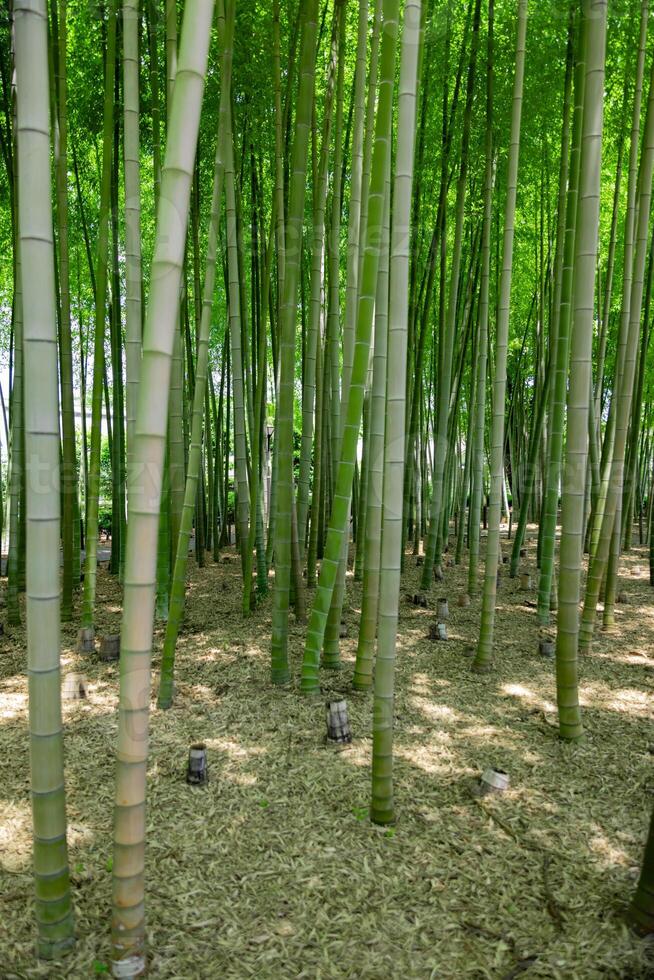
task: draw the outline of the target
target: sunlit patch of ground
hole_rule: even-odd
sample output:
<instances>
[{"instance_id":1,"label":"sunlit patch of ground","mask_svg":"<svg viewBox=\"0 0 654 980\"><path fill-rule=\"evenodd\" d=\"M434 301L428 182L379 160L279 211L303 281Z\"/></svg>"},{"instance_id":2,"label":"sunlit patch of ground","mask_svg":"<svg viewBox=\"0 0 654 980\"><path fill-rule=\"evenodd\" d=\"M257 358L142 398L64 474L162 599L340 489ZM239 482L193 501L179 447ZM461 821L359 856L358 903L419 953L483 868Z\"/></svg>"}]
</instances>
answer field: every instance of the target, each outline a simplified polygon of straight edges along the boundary
<instances>
[{"instance_id":1,"label":"sunlit patch of ground","mask_svg":"<svg viewBox=\"0 0 654 980\"><path fill-rule=\"evenodd\" d=\"M447 567L425 610L405 602L404 593L419 591L420 570L408 555L400 613L395 710L395 827L379 829L369 823L372 695L350 692L362 590L350 575L345 615L349 635L341 642L345 670L324 675L324 698L306 699L297 690L305 627L291 621L288 638L295 685L279 691L269 685L270 598L245 622L241 610L240 564L236 558L192 572L184 629L178 644L175 705L167 712L158 711L153 690L149 782L147 905L151 977L184 980L306 978L310 980L454 980L459 977L505 980L518 976L578 980L653 977L649 947L626 930L622 916L633 890L654 795L652 696L654 685L654 591L648 586L646 554L640 549L622 559L628 603L617 607L617 633L597 633L592 653L579 664L586 739L574 747L558 741L553 663L539 656L535 599L502 569L497 611L495 668L489 676L473 675L463 649L477 640L480 598L466 608L456 606L468 569ZM76 622L63 627L63 671L87 675L89 701L64 704L70 857L78 935L76 950L62 965L39 966L33 958L30 803L23 632L11 627L0 663L0 902L0 977L83 980L108 965L117 666L75 654ZM326 695L346 695L356 740L342 752L324 744ZM98 634L120 629L120 589L104 570L99 575ZM207 744L211 780L205 789L189 788L184 779L189 743L202 740ZM503 767L511 777L506 794L478 799L471 790L486 766ZM426 639L439 595L450 599L447 643ZM530 533L526 566L535 575L535 537ZM163 634L158 623L155 638L155 682Z\"/></svg>"}]
</instances>

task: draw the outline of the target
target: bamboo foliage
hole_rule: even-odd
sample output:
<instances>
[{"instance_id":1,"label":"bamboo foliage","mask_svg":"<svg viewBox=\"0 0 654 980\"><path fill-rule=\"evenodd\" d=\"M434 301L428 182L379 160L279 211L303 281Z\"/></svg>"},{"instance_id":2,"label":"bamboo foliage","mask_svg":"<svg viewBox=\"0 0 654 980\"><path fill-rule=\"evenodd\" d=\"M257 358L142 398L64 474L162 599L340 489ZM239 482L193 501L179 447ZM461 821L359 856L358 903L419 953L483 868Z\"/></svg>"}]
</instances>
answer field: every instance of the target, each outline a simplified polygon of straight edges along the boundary
<instances>
[{"instance_id":1,"label":"bamboo foliage","mask_svg":"<svg viewBox=\"0 0 654 980\"><path fill-rule=\"evenodd\" d=\"M654 584L654 385L652 371L654 85L648 0L610 8L607 0L567 0L555 14L528 0L335 0L237 5L235 0L215 0L108 0L97 7L61 0L11 0L0 22L0 201L0 239L11 245L0 257L0 333L6 341L0 369L0 552L7 555L4 626L10 643L21 642L20 620L25 602L37 945L40 956L56 958L75 942L67 850L59 623L79 619L78 654L94 654L97 630L121 619L119 666L106 666L116 640L106 635L90 670L118 700L110 970L115 977L141 976L160 962L146 949L146 803L152 669L161 651L156 707L170 709L196 643L179 637L201 625L221 645L234 610L270 641L270 682L288 687L282 698L372 690L372 712L353 711L353 736L371 739L369 819L389 825L400 811L393 758L407 749L396 745L396 661L409 656L398 676L422 702L443 658L474 630L474 674L490 672L499 633L514 609L537 629L556 619L555 683L560 738L573 744L583 738L578 655L589 652L598 616L608 632L641 616L648 588L631 561L633 583L621 583L623 550L647 551ZM654 929L653 822L627 920L641 933ZM554 634L538 629L539 667L508 659L502 670L546 676ZM431 594L435 578L459 611L428 622ZM72 840L76 872L85 843ZM526 598L537 569L538 603ZM178 726L169 712L155 724Z\"/></svg>"}]
</instances>

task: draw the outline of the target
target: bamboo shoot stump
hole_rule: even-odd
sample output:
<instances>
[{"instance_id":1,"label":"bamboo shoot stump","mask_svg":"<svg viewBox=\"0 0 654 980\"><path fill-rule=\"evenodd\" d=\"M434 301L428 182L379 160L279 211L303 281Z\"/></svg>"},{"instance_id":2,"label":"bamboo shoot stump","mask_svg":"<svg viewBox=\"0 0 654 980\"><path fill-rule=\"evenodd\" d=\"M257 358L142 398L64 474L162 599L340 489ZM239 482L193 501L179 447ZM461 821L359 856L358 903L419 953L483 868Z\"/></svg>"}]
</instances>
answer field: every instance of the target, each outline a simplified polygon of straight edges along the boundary
<instances>
[{"instance_id":1,"label":"bamboo shoot stump","mask_svg":"<svg viewBox=\"0 0 654 980\"><path fill-rule=\"evenodd\" d=\"M91 653L95 652L95 632L93 627L83 627L78 631L77 644L77 653Z\"/></svg>"},{"instance_id":2,"label":"bamboo shoot stump","mask_svg":"<svg viewBox=\"0 0 654 980\"><path fill-rule=\"evenodd\" d=\"M429 639L435 641L447 641L447 629L446 624L442 622L431 624L429 632Z\"/></svg>"},{"instance_id":3,"label":"bamboo shoot stump","mask_svg":"<svg viewBox=\"0 0 654 980\"><path fill-rule=\"evenodd\" d=\"M208 781L209 775L208 770L206 745L203 743L196 743L190 746L186 778L188 785L205 785Z\"/></svg>"},{"instance_id":4,"label":"bamboo shoot stump","mask_svg":"<svg viewBox=\"0 0 654 980\"><path fill-rule=\"evenodd\" d=\"M75 673L69 673L64 676L62 691L62 697L64 701L86 700L88 693L87 680L83 674Z\"/></svg>"},{"instance_id":5,"label":"bamboo shoot stump","mask_svg":"<svg viewBox=\"0 0 654 980\"><path fill-rule=\"evenodd\" d=\"M120 656L120 634L111 634L102 637L100 641L99 656L102 661L106 662L110 662L118 660Z\"/></svg>"},{"instance_id":6,"label":"bamboo shoot stump","mask_svg":"<svg viewBox=\"0 0 654 980\"><path fill-rule=\"evenodd\" d=\"M348 713L346 699L326 702L327 741L332 743L341 744L346 744L352 742L352 736Z\"/></svg>"}]
</instances>

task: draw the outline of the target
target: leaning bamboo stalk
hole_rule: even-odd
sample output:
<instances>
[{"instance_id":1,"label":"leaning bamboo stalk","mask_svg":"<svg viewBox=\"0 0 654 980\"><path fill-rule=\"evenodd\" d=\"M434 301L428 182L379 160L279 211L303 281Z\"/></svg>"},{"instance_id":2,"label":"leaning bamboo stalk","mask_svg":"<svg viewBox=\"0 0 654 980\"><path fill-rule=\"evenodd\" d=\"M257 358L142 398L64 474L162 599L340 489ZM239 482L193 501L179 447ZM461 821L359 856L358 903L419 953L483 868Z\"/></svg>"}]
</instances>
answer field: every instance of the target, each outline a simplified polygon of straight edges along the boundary
<instances>
[{"instance_id":1,"label":"leaning bamboo stalk","mask_svg":"<svg viewBox=\"0 0 654 980\"><path fill-rule=\"evenodd\" d=\"M170 377L192 181L213 11L213 0L193 0L186 5L176 81L174 87L157 220L157 235L150 279L152 285L146 316L134 441L135 466L130 478L129 512L121 650L114 832L112 954L114 976L127 977L141 976L146 967L144 894L145 810L152 633L155 595L158 523L167 430Z\"/></svg>"},{"instance_id":2,"label":"leaning bamboo stalk","mask_svg":"<svg viewBox=\"0 0 654 980\"><path fill-rule=\"evenodd\" d=\"M654 160L654 67L651 73L645 124L638 177L637 216L634 238L634 254L632 274L630 281L630 298L627 304L629 318L625 338L620 377L615 380L615 428L613 452L601 531L596 552L591 561L580 631L580 646L585 652L589 649L594 629L595 615L600 586L605 574L612 540L616 550L610 565L607 586L612 582L611 590L614 594L621 526L620 511L623 486L625 452L632 401L644 286L645 267L648 241L648 228ZM613 625L607 616L608 608L612 605L607 594L605 606L605 625ZM616 364L616 375L620 365Z\"/></svg>"},{"instance_id":3,"label":"leaning bamboo stalk","mask_svg":"<svg viewBox=\"0 0 654 980\"><path fill-rule=\"evenodd\" d=\"M384 0L384 21L380 68L379 96L375 129L375 140L370 182L368 219L365 235L364 260L358 304L356 338L343 435L334 491L333 505L318 585L308 628L303 662L301 687L304 693L318 693L320 655L342 555L344 538L346 534L368 363L380 252L379 242L383 219L385 191L385 157L391 131L396 40L398 15L397 0Z\"/></svg>"},{"instance_id":4,"label":"leaning bamboo stalk","mask_svg":"<svg viewBox=\"0 0 654 980\"><path fill-rule=\"evenodd\" d=\"M224 37L222 76L222 85L210 220L209 224L205 274L195 367L195 381L189 453L183 510L174 562L168 617L162 654L158 706L165 709L172 705L174 688L174 661L176 644L183 617L189 546L193 525L201 462L203 418L209 355L209 337L215 287L218 250L218 235L224 176L224 143L228 125L226 117L229 108L234 20L233 2L226 20L223 0L218 0L218 34Z\"/></svg>"},{"instance_id":5,"label":"leaning bamboo stalk","mask_svg":"<svg viewBox=\"0 0 654 980\"><path fill-rule=\"evenodd\" d=\"M318 169L313 178L317 184L314 196L310 285L309 319L305 349L302 391L302 422L300 462L297 497L297 512L300 543L300 554L304 555L305 532L309 498L311 456L316 379L316 353L319 336L321 312L321 296L324 274L325 213L327 199L329 158L337 61L339 29L339 22L344 20L344 4L340 2L335 5L333 17L330 58ZM335 177L339 174L339 167L335 161L334 168ZM340 135L337 131L336 136L338 153Z\"/></svg>"}]
</instances>

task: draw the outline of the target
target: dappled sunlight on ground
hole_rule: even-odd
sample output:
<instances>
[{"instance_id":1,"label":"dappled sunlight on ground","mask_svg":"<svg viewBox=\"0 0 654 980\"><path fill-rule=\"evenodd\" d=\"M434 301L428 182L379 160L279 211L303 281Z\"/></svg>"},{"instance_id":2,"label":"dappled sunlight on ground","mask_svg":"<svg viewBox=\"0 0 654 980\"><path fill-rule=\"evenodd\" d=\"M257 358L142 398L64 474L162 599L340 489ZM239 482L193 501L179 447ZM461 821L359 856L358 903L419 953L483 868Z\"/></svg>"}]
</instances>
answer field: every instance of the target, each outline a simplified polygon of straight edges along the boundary
<instances>
[{"instance_id":1,"label":"dappled sunlight on ground","mask_svg":"<svg viewBox=\"0 0 654 980\"><path fill-rule=\"evenodd\" d=\"M580 689L580 702L583 706L625 713L632 718L636 716L654 718L654 703L650 692L634 688L616 689L602 682L584 683Z\"/></svg>"},{"instance_id":2,"label":"dappled sunlight on ground","mask_svg":"<svg viewBox=\"0 0 654 980\"><path fill-rule=\"evenodd\" d=\"M299 977L309 980L390 980L533 977L578 980L609 977L643 980L653 974L646 947L625 929L621 916L634 887L654 789L652 717L654 609L642 550L623 562L629 603L620 607L617 633L597 632L592 652L579 663L586 740L568 746L558 741L554 663L539 656L534 590L525 593L503 566L498 601L494 670L486 676L473 675L466 649L477 640L481 598L462 608L455 601L466 585L467 567L445 567L445 581L428 593L429 609L409 605L403 595L419 590L420 569L408 555L400 608L395 709L395 827L378 829L369 822L373 694L350 691L361 603L361 585L348 578L342 672L323 672L323 697L309 700L298 692L305 626L290 619L289 646L294 684L279 690L269 685L271 598L244 621L241 609L240 564L234 554L193 574L177 654L175 703L168 712L155 709L163 625L155 629L148 794L147 908L152 977L188 980ZM23 632L8 629L9 650L0 664L0 751L5 761L0 799L0 895L7 930L0 940L0 976L85 979L108 960L113 792L118 666L75 654L76 623L63 624L63 672L85 673L89 700L64 704L70 854L77 919L78 945L60 973L33 964L31 852ZM354 741L340 748L325 743L325 698L346 696ZM99 574L98 636L120 629L120 589L103 569ZM205 788L190 788L184 780L189 746L199 740L207 745L210 779ZM474 791L479 775L489 765L508 771L508 792L479 799ZM448 595L450 608L447 642L428 640L438 597ZM535 577L535 538L530 534L525 566ZM642 566L639 579L629 573L633 564Z\"/></svg>"},{"instance_id":3,"label":"dappled sunlight on ground","mask_svg":"<svg viewBox=\"0 0 654 980\"><path fill-rule=\"evenodd\" d=\"M532 690L520 684L505 684L500 688L504 693L512 697L518 698L523 703L542 710L546 712L551 712L556 710L554 703L541 697Z\"/></svg>"}]
</instances>

